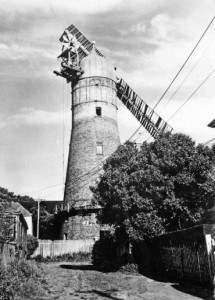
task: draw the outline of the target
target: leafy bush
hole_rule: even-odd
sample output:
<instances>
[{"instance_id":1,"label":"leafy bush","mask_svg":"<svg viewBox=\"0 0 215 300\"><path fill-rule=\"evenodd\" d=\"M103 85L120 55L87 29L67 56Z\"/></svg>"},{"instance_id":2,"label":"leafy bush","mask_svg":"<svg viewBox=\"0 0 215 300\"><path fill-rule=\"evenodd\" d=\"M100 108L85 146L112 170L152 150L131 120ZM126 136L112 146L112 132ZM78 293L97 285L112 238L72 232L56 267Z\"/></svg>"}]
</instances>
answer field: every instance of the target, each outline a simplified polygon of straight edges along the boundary
<instances>
[{"instance_id":1,"label":"leafy bush","mask_svg":"<svg viewBox=\"0 0 215 300\"><path fill-rule=\"evenodd\" d=\"M134 143L127 142L126 144L120 145L116 151L106 160L103 166L103 172L96 186L91 188L94 199L94 203L99 205L103 208L99 214L98 219L101 224L107 224L112 227L125 229L130 242L138 242L144 240L150 239L164 232L177 230L190 227L197 224L201 221L201 217L205 210L213 207L215 195L215 176L213 176L215 147L211 149L202 144L196 145L194 141L188 136L179 133L173 134L167 133L159 137L150 143L144 142L139 151Z\"/></svg>"},{"instance_id":2,"label":"leafy bush","mask_svg":"<svg viewBox=\"0 0 215 300\"><path fill-rule=\"evenodd\" d=\"M27 254L28 258L32 255L38 246L38 242L37 238L31 235L27 235L26 238L27 245L27 249L28 253Z\"/></svg>"},{"instance_id":3,"label":"leafy bush","mask_svg":"<svg viewBox=\"0 0 215 300\"><path fill-rule=\"evenodd\" d=\"M17 299L29 299L30 295L34 295L37 296L45 294L41 285L41 274L35 262L22 260L18 261L17 260L12 262L6 266L2 265L0 267L0 300L8 300L16 298Z\"/></svg>"},{"instance_id":4,"label":"leafy bush","mask_svg":"<svg viewBox=\"0 0 215 300\"><path fill-rule=\"evenodd\" d=\"M82 251L75 253L69 253L57 256L53 256L53 257L48 256L44 258L40 255L39 255L35 257L34 258L35 261L40 262L46 263L49 262L59 262L63 261L70 262L82 262L91 261L91 253L85 252L80 252Z\"/></svg>"},{"instance_id":5,"label":"leafy bush","mask_svg":"<svg viewBox=\"0 0 215 300\"><path fill-rule=\"evenodd\" d=\"M127 275L128 274L136 275L139 274L139 268L137 264L131 263L129 263L123 266L119 269L119 272Z\"/></svg>"},{"instance_id":6,"label":"leafy bush","mask_svg":"<svg viewBox=\"0 0 215 300\"><path fill-rule=\"evenodd\" d=\"M125 256L119 257L117 253L117 244L111 236L107 236L97 241L94 245L92 253L92 262L94 267L98 270L106 272L115 271L119 269L126 261L126 257Z\"/></svg>"}]
</instances>

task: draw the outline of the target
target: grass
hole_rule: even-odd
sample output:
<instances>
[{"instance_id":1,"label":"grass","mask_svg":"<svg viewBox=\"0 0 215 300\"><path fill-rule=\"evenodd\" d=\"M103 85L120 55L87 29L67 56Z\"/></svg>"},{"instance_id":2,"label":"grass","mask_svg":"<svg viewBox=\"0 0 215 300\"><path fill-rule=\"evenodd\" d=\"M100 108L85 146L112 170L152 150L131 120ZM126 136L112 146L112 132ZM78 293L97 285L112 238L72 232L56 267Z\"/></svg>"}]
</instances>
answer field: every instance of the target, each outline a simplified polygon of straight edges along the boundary
<instances>
[{"instance_id":1,"label":"grass","mask_svg":"<svg viewBox=\"0 0 215 300\"><path fill-rule=\"evenodd\" d=\"M44 294L42 283L43 283L42 274L36 262L32 261L19 260L15 260L7 265L0 265L0 300L23 299L29 299L33 296L39 296Z\"/></svg>"}]
</instances>

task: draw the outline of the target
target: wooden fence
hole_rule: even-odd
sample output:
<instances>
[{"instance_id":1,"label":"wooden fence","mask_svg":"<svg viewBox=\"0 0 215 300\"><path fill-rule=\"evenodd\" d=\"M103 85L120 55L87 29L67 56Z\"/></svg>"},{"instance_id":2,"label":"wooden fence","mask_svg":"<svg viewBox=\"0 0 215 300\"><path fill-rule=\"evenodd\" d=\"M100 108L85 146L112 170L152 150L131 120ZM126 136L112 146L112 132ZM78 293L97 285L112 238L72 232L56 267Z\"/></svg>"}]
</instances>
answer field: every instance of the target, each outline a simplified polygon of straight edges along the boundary
<instances>
[{"instance_id":1,"label":"wooden fence","mask_svg":"<svg viewBox=\"0 0 215 300\"><path fill-rule=\"evenodd\" d=\"M153 243L153 264L157 275L162 276L167 276L169 280L184 281L192 281L202 283L204 284L213 283L215 273L214 256L211 235L209 234L205 234L204 225L196 226L191 228L170 233L162 235L156 238Z\"/></svg>"},{"instance_id":2,"label":"wooden fence","mask_svg":"<svg viewBox=\"0 0 215 300\"><path fill-rule=\"evenodd\" d=\"M8 264L9 263L15 259L17 251L16 252L16 247L15 243L0 243L0 262L4 264Z\"/></svg>"},{"instance_id":3,"label":"wooden fence","mask_svg":"<svg viewBox=\"0 0 215 300\"><path fill-rule=\"evenodd\" d=\"M33 257L39 255L43 257L47 257L47 256L51 257L71 253L85 252L90 253L96 240L92 239L87 239L85 240L57 240L53 241L49 240L39 240L39 245L34 254L33 253Z\"/></svg>"}]
</instances>

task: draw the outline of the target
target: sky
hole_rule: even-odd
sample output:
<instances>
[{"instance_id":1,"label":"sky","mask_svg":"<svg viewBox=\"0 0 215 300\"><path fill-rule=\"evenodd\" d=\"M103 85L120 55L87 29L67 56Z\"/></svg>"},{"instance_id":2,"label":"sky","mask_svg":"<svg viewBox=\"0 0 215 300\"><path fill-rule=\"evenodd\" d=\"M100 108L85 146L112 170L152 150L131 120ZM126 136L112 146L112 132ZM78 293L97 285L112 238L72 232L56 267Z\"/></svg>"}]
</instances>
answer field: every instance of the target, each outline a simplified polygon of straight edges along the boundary
<instances>
[{"instance_id":1,"label":"sky","mask_svg":"<svg viewBox=\"0 0 215 300\"><path fill-rule=\"evenodd\" d=\"M71 96L70 86L61 78L54 75L52 70L59 70L60 66L57 58L61 50L59 39L65 28L74 23L91 41L95 40L97 48L117 66L118 76L123 78L151 107L155 105L188 56L214 15L215 9L215 0L79 0L0 0L0 129L1 133L0 144L0 186L17 194L50 200L62 200L71 128ZM205 143L215 137L215 130L206 126L215 116L215 72L211 75L205 83L175 115L176 110L183 104L215 67L215 22L214 22L195 52L168 92L156 108L156 112L166 120L173 116L168 122L176 131L190 135L198 143ZM119 101L118 120L121 142L126 142L138 127L139 123ZM135 135L132 140L140 143L150 137L142 127ZM171 96L177 91L174 97Z\"/></svg>"}]
</instances>

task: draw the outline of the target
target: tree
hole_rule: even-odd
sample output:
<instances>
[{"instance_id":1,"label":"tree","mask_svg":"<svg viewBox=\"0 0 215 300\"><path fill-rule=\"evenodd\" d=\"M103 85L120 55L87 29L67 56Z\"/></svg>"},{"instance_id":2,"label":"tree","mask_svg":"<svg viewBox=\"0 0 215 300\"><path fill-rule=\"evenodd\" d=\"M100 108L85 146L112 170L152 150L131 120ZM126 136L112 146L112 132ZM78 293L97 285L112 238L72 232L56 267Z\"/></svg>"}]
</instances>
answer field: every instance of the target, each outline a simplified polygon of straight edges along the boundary
<instances>
[{"instance_id":1,"label":"tree","mask_svg":"<svg viewBox=\"0 0 215 300\"><path fill-rule=\"evenodd\" d=\"M27 251L27 257L30 258L30 257L34 252L35 251L39 244L37 238L31 235L27 235L26 237Z\"/></svg>"},{"instance_id":2,"label":"tree","mask_svg":"<svg viewBox=\"0 0 215 300\"><path fill-rule=\"evenodd\" d=\"M101 205L103 209L98 218L101 223L113 225L117 228L124 228L128 236L134 241L142 240L148 237L152 237L166 231L170 231L185 228L191 226L200 222L202 213L213 206L215 193L214 188L215 181L212 175L214 152L213 150L201 144L196 146L194 141L188 136L179 133L175 134L166 133L151 143L144 142L139 152L135 144L129 142L118 147L117 151L110 157L107 160L103 167L104 171L97 186L92 189L94 196L94 201Z\"/></svg>"},{"instance_id":3,"label":"tree","mask_svg":"<svg viewBox=\"0 0 215 300\"><path fill-rule=\"evenodd\" d=\"M47 209L45 202L46 201L41 201L40 204L40 212L39 231L39 238L42 239L57 239L58 235L58 226L56 218L54 214L49 212ZM30 212L32 213L33 223L34 231L34 235L37 235L36 228L37 230L38 210L37 203L35 203L35 205L30 208Z\"/></svg>"},{"instance_id":4,"label":"tree","mask_svg":"<svg viewBox=\"0 0 215 300\"><path fill-rule=\"evenodd\" d=\"M50 204L48 206L46 201L42 201L41 203L40 220L40 238L45 239L56 239L56 237L58 237L59 226L58 221L53 213L54 205ZM32 214L33 222L34 234L36 237L37 231L36 233L37 225L37 203L34 199L30 197L25 195L25 196L16 195L12 192L9 192L7 189L0 187L0 203L4 203L4 205L9 202L13 201L15 202L19 202L25 209L29 210ZM6 217L4 215L4 221L2 221L2 227L1 224L1 219L0 222L0 235L1 237L1 232L5 227L5 230L9 230L9 226L7 226L5 219ZM0 214L2 213L3 216L3 207L0 207ZM8 221L10 217L7 217Z\"/></svg>"},{"instance_id":5,"label":"tree","mask_svg":"<svg viewBox=\"0 0 215 300\"><path fill-rule=\"evenodd\" d=\"M13 228L14 222L13 217L6 212L6 202L2 200L0 200L0 243L4 244L5 242L10 240L13 239Z\"/></svg>"}]
</instances>

